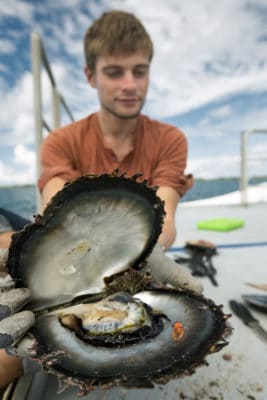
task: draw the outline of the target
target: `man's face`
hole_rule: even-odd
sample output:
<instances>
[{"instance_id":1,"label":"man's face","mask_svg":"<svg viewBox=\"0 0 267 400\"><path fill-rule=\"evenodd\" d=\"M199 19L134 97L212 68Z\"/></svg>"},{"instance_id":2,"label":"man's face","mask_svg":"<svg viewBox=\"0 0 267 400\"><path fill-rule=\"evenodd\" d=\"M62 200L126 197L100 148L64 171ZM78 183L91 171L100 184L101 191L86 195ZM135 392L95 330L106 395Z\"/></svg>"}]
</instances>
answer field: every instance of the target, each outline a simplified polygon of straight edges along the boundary
<instances>
[{"instance_id":1,"label":"man's face","mask_svg":"<svg viewBox=\"0 0 267 400\"><path fill-rule=\"evenodd\" d=\"M124 119L135 118L140 112L144 103L148 87L149 77L149 59L142 53L138 53L131 55L102 56L97 59L95 71L93 74L86 68L86 74L91 86L97 89L102 111L104 110L119 118Z\"/></svg>"}]
</instances>

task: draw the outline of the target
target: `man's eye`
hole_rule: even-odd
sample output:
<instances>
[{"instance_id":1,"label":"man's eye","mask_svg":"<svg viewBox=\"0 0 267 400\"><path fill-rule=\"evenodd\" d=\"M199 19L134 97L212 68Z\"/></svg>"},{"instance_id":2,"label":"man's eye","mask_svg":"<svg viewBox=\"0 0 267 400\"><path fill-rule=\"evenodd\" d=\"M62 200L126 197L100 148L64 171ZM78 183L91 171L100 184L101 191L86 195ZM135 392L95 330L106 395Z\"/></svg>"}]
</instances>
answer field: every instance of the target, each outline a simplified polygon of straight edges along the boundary
<instances>
[{"instance_id":1,"label":"man's eye","mask_svg":"<svg viewBox=\"0 0 267 400\"><path fill-rule=\"evenodd\" d=\"M117 78L122 76L123 72L120 70L107 70L106 73L107 76L111 78Z\"/></svg>"},{"instance_id":2,"label":"man's eye","mask_svg":"<svg viewBox=\"0 0 267 400\"><path fill-rule=\"evenodd\" d=\"M143 68L141 69L137 69L133 71L134 76L137 77L142 77L146 75L147 75L148 69L143 69Z\"/></svg>"}]
</instances>

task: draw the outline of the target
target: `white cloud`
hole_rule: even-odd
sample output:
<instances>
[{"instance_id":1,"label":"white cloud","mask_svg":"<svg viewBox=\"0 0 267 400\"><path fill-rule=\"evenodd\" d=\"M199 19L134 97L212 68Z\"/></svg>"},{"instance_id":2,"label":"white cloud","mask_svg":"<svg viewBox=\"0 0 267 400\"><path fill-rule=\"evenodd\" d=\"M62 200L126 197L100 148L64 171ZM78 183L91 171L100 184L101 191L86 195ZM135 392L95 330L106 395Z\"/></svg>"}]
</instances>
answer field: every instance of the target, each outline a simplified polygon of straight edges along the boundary
<instances>
[{"instance_id":1,"label":"white cloud","mask_svg":"<svg viewBox=\"0 0 267 400\"><path fill-rule=\"evenodd\" d=\"M147 108L148 112L159 118L166 117L188 111L233 93L255 90L267 90L267 43L258 40L267 30L260 14L253 10L253 6L247 7L242 0L231 1L227 0L216 5L213 0L204 0L196 2L170 0L163 2L159 0L142 4L141 8L138 1L128 0L114 0L109 2L91 3L87 8L96 15L103 11L103 7L112 8L119 8L134 12L141 18L151 35L155 45L155 58L152 65L151 78L151 86ZM77 59L77 64L80 68L83 64L82 38L85 30L90 22L89 16L79 10L80 1L76 0L70 0L70 4L63 6L61 2L49 3L49 7L57 8L62 6L62 20L60 25L46 22L49 27L50 37L45 37L46 48L56 50L63 46L66 53ZM76 12L69 15L66 12L68 5L75 3Z\"/></svg>"},{"instance_id":2,"label":"white cloud","mask_svg":"<svg viewBox=\"0 0 267 400\"><path fill-rule=\"evenodd\" d=\"M248 171L250 175L260 175L259 171L265 171L265 177L267 174L267 132L265 132L265 142L258 144L253 145L253 144L249 147L248 148L248 152L247 171Z\"/></svg>"},{"instance_id":3,"label":"white cloud","mask_svg":"<svg viewBox=\"0 0 267 400\"><path fill-rule=\"evenodd\" d=\"M7 1L1 1L0 4L0 20L6 17L12 17L12 18L16 17L23 21L25 23L30 24L32 20L32 17L34 9L33 5L25 1L21 0L9 0Z\"/></svg>"},{"instance_id":4,"label":"white cloud","mask_svg":"<svg viewBox=\"0 0 267 400\"><path fill-rule=\"evenodd\" d=\"M142 8L144 19L151 28L151 32L156 44L156 54L152 71L152 92L151 97L153 101L149 110L155 115L168 116L187 111L215 100L229 94L253 89L266 90L267 56L266 43L258 40L266 30L265 22L261 18L245 5L243 1L225 1L218 4L211 0L195 2L180 1L177 7L170 1L161 5L156 2L150 10L149 16L146 7Z\"/></svg>"},{"instance_id":5,"label":"white cloud","mask_svg":"<svg viewBox=\"0 0 267 400\"><path fill-rule=\"evenodd\" d=\"M6 186L17 184L17 185L26 184L33 184L36 182L35 153L27 148L26 146L19 145L14 147L13 158L10 164L5 163L0 161L0 185L8 185Z\"/></svg>"},{"instance_id":6,"label":"white cloud","mask_svg":"<svg viewBox=\"0 0 267 400\"><path fill-rule=\"evenodd\" d=\"M226 106L219 107L212 111L209 115L212 118L219 119L227 117L229 117L233 112L232 108L228 105L224 105Z\"/></svg>"},{"instance_id":7,"label":"white cloud","mask_svg":"<svg viewBox=\"0 0 267 400\"><path fill-rule=\"evenodd\" d=\"M196 178L200 178L211 179L217 177L239 177L241 170L241 156L234 154L220 154L222 155L217 155L193 159L188 161L187 171L193 173ZM249 177L263 175L262 172L267 170L267 160L266 156L267 152L267 141L265 144L257 145L252 145L248 150L249 156L247 162L247 172Z\"/></svg>"},{"instance_id":8,"label":"white cloud","mask_svg":"<svg viewBox=\"0 0 267 400\"><path fill-rule=\"evenodd\" d=\"M16 145L14 149L14 163L23 167L23 166L28 168L29 169L34 169L34 165L36 157L34 152L30 150L26 147L22 145Z\"/></svg>"},{"instance_id":9,"label":"white cloud","mask_svg":"<svg viewBox=\"0 0 267 400\"><path fill-rule=\"evenodd\" d=\"M196 158L192 160L189 160L187 170L191 172L196 178L200 178L211 179L215 177L234 177L239 176L240 172L239 167L240 169L240 157L236 155L222 155L220 156L214 156L210 157Z\"/></svg>"},{"instance_id":10,"label":"white cloud","mask_svg":"<svg viewBox=\"0 0 267 400\"><path fill-rule=\"evenodd\" d=\"M5 145L15 145L22 142L24 144L33 142L33 102L32 95L33 91L32 84L32 75L27 71L18 81L16 86L0 97L0 115L2 135L0 133L0 138Z\"/></svg>"},{"instance_id":11,"label":"white cloud","mask_svg":"<svg viewBox=\"0 0 267 400\"><path fill-rule=\"evenodd\" d=\"M267 129L266 110L263 106L259 108L259 105L255 104L247 106L245 110L235 111L234 107L230 105L223 105L214 110L205 113L204 117L200 119L197 123L190 125L186 125L182 127L192 143L198 138L204 139L209 138L215 138L216 140L228 140L232 142L238 143L238 150L241 136L241 132L244 130L255 129ZM259 135L260 139L264 141L267 140L267 135ZM222 118L218 118L220 114Z\"/></svg>"},{"instance_id":12,"label":"white cloud","mask_svg":"<svg viewBox=\"0 0 267 400\"><path fill-rule=\"evenodd\" d=\"M266 0L256 0L250 3L241 0L217 2L213 0L202 0L191 2L187 0L153 0L153 2L143 2L141 8L139 0L113 0L91 1L86 3L87 11L85 13L83 0L48 0L44 3L19 0L0 1L0 21L4 23L6 17L18 18L27 27L28 31L23 31L24 35L36 28L43 33L44 44L60 91L77 119L97 109L98 102L95 91L89 88L82 70L84 63L83 59L82 38L92 15L96 17L105 9L113 8L127 10L135 13L143 21L155 44L155 55L151 71L151 87L145 111L155 118L166 118L190 111L216 101L217 107L204 115L197 124L188 124L184 128L192 144L194 154L198 154L199 136L226 143L233 143L233 155L210 156L214 150L207 148L207 155L190 160L191 168L202 177L226 176L239 175L239 149L237 145L241 130L251 128L266 127L266 111L261 104L255 104L245 113L235 108L225 100L231 95L253 93L263 93L267 91L267 42L262 39L267 36L267 26L263 17L265 12L257 10L257 6L266 6ZM20 165L20 170L24 170L26 176L30 176L31 155L27 154L27 146L34 143L34 130L32 74L25 70L17 79L15 85L11 89L1 76L0 117L0 144L16 146L13 164L0 164L0 176L7 176L14 181L22 179L22 171L16 171L15 166ZM51 89L43 72L43 107L46 120L52 127L51 96ZM2 39L2 52L11 53L16 47L17 33L10 30L8 38ZM11 66L4 65L1 60L0 69L6 73ZM39 20L35 18L38 13L43 17ZM264 168L262 163L258 164L257 169ZM55 13L61 10L60 16ZM65 116L62 122L67 123Z\"/></svg>"},{"instance_id":13,"label":"white cloud","mask_svg":"<svg viewBox=\"0 0 267 400\"><path fill-rule=\"evenodd\" d=\"M196 2L169 0L163 3L159 0L144 4L140 7L137 1L114 0L107 2L93 3L87 8L91 11L96 7L99 14L103 6L123 9L135 12L142 20L151 34L155 44L155 59L152 65L151 82L147 111L158 118L169 117L179 113L186 112L230 94L252 90L267 90L267 44L258 40L267 30L260 14L255 12L252 7L247 7L242 0L231 1L227 0L215 5L213 0L204 0ZM62 2L48 3L51 8L62 7L62 20L60 25L46 21L40 28L49 27L50 36L45 38L45 47L60 51L62 45L67 54L77 58L77 63L80 68L83 64L82 37L90 21L89 16L85 16L79 9L80 0L70 0L64 6ZM66 10L75 3L76 13L67 14ZM47 12L47 8L43 8L43 13ZM70 84L72 79L69 73Z\"/></svg>"},{"instance_id":14,"label":"white cloud","mask_svg":"<svg viewBox=\"0 0 267 400\"><path fill-rule=\"evenodd\" d=\"M0 119L1 123L0 130L0 139L4 145L29 144L33 144L35 141L35 126L34 119L33 96L33 80L31 72L26 72L21 76L16 85L0 97ZM44 118L50 127L53 128L52 113L52 89L46 73L42 70L41 80L42 84L42 107L44 115ZM59 88L64 96L72 98L75 102L75 97L68 87L67 71L63 64L64 63L52 65L53 72L59 84ZM64 93L64 88L66 88L66 93Z\"/></svg>"},{"instance_id":15,"label":"white cloud","mask_svg":"<svg viewBox=\"0 0 267 400\"><path fill-rule=\"evenodd\" d=\"M16 48L14 44L11 40L5 39L0 39L0 53L10 53L14 52Z\"/></svg>"}]
</instances>

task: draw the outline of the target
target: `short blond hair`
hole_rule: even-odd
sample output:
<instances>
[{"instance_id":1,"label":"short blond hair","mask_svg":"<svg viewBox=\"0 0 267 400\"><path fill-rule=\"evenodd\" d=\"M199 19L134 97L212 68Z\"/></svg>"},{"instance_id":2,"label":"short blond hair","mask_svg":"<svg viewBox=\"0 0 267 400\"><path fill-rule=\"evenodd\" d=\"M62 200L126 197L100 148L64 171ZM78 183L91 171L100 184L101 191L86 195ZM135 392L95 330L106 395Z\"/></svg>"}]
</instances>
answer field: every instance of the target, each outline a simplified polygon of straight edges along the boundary
<instances>
[{"instance_id":1,"label":"short blond hair","mask_svg":"<svg viewBox=\"0 0 267 400\"><path fill-rule=\"evenodd\" d=\"M149 35L143 25L133 14L122 11L111 11L105 13L92 24L86 32L84 39L84 48L86 63L89 69L94 72L97 58L101 55L109 55L124 54L129 55L141 51L151 60L153 56L153 44Z\"/></svg>"}]
</instances>

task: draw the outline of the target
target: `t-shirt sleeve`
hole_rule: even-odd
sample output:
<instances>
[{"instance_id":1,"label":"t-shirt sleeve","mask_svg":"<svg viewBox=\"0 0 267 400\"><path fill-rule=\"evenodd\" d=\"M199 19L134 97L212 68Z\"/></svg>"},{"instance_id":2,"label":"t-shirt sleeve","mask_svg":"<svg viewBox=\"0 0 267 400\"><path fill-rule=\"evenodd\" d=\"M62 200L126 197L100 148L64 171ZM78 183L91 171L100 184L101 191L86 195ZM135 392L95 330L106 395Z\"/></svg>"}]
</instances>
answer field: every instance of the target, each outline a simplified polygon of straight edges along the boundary
<instances>
[{"instance_id":1,"label":"t-shirt sleeve","mask_svg":"<svg viewBox=\"0 0 267 400\"><path fill-rule=\"evenodd\" d=\"M58 130L49 134L49 136L44 140L41 151L41 163L42 167L41 174L38 181L39 190L42 191L44 186L48 181L54 177L59 177L66 181L70 181L78 177L80 174L77 168L76 162L71 150L71 147L67 140L63 138L62 132Z\"/></svg>"},{"instance_id":2,"label":"t-shirt sleeve","mask_svg":"<svg viewBox=\"0 0 267 400\"><path fill-rule=\"evenodd\" d=\"M176 189L180 196L183 196L193 185L193 178L192 174L185 174L188 149L186 136L181 131L173 127L169 127L160 138L161 142L159 148L158 162L154 171L152 181L153 185L158 186L167 186Z\"/></svg>"}]
</instances>

